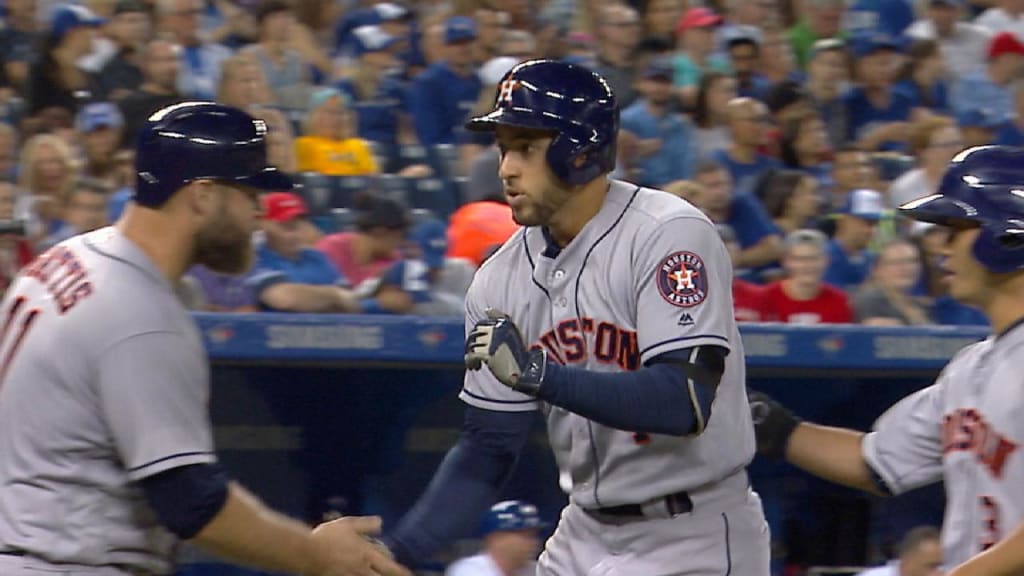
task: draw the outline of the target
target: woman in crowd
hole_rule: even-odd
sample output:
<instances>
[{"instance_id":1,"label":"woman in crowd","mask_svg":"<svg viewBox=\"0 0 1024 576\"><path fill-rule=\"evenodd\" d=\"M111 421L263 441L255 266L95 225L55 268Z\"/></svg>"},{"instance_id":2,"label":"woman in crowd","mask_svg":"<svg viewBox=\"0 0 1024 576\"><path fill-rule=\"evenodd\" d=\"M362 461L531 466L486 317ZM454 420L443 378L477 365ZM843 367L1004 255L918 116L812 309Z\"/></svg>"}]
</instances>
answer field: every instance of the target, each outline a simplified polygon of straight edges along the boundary
<instances>
[{"instance_id":1,"label":"woman in crowd","mask_svg":"<svg viewBox=\"0 0 1024 576\"><path fill-rule=\"evenodd\" d=\"M16 201L15 213L17 218L26 220L28 227L28 237L33 242L39 241L60 229L63 225L63 201L74 184L77 168L72 150L65 141L51 134L36 134L25 143L20 156L20 167L18 185L21 191Z\"/></svg>"},{"instance_id":2,"label":"woman in crowd","mask_svg":"<svg viewBox=\"0 0 1024 576\"><path fill-rule=\"evenodd\" d=\"M813 110L805 110L784 123L782 127L780 146L781 160L786 167L804 172L814 178L820 189L828 189L831 184L832 165L829 160L832 152L825 124L820 114Z\"/></svg>"},{"instance_id":3,"label":"woman in crowd","mask_svg":"<svg viewBox=\"0 0 1024 576\"><path fill-rule=\"evenodd\" d=\"M910 46L896 87L911 96L918 108L925 108L937 113L946 114L950 112L948 97L948 86L944 61L938 43L930 39L918 39Z\"/></svg>"},{"instance_id":4,"label":"woman in crowd","mask_svg":"<svg viewBox=\"0 0 1024 576\"><path fill-rule=\"evenodd\" d=\"M726 110L728 102L736 97L736 80L724 72L711 71L704 74L701 78L698 87L693 117L694 123L697 128L695 135L698 140L701 158L708 157L712 151L728 148L731 144L731 139L727 123L728 119Z\"/></svg>"},{"instance_id":5,"label":"woman in crowd","mask_svg":"<svg viewBox=\"0 0 1024 576\"><path fill-rule=\"evenodd\" d=\"M274 98L262 69L254 58L248 55L237 54L224 61L222 65L221 76L216 98L218 102L246 110L258 105L266 106L274 103Z\"/></svg>"},{"instance_id":6,"label":"woman in crowd","mask_svg":"<svg viewBox=\"0 0 1024 576\"><path fill-rule=\"evenodd\" d=\"M52 107L62 108L74 115L82 104L100 95L99 83L78 65L79 60L91 52L97 28L103 21L84 6L64 4L55 9L49 34L44 37L37 61L31 65L28 84L28 103L27 114L31 116Z\"/></svg>"},{"instance_id":7,"label":"woman in crowd","mask_svg":"<svg viewBox=\"0 0 1024 576\"><path fill-rule=\"evenodd\" d=\"M355 287L370 279L379 277L382 272L401 257L400 249L405 241L410 222L407 208L397 200L367 192L356 197L353 209L356 214L355 231L339 232L322 237L315 247L323 252L350 284Z\"/></svg>"},{"instance_id":8,"label":"woman in crowd","mask_svg":"<svg viewBox=\"0 0 1024 576\"><path fill-rule=\"evenodd\" d=\"M922 261L920 252L915 244L903 239L896 239L882 246L875 262L871 281L862 286L853 298L853 309L858 322L865 325L878 326L924 325L933 323L929 309L930 301L913 293L921 273Z\"/></svg>"},{"instance_id":9,"label":"woman in crowd","mask_svg":"<svg viewBox=\"0 0 1024 576\"><path fill-rule=\"evenodd\" d=\"M758 187L756 194L764 206L766 211L783 236L800 229L811 227L820 213L822 199L815 179L807 174L793 170L773 171L765 176Z\"/></svg>"}]
</instances>

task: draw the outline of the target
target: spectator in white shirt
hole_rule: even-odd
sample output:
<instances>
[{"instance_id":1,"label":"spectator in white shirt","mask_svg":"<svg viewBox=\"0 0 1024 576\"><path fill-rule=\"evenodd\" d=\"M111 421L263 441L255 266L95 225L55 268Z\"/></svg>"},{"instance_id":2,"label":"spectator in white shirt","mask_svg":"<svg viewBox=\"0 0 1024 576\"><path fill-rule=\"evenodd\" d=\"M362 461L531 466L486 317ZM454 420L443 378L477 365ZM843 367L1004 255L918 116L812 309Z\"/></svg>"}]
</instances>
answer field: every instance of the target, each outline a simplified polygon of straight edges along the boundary
<instances>
[{"instance_id":1,"label":"spectator in white shirt","mask_svg":"<svg viewBox=\"0 0 1024 576\"><path fill-rule=\"evenodd\" d=\"M994 6L986 10L975 19L974 23L987 29L993 34L1004 32L1012 32L1019 40L1024 41L1024 0L999 0Z\"/></svg>"},{"instance_id":2,"label":"spectator in white shirt","mask_svg":"<svg viewBox=\"0 0 1024 576\"><path fill-rule=\"evenodd\" d=\"M918 197L933 193L936 189L949 163L955 155L964 149L964 142L957 124L953 119L943 116L928 116L913 125L910 140L911 153L916 157L917 167L905 173L892 182L889 190L888 199L890 207L895 208Z\"/></svg>"},{"instance_id":3,"label":"spectator in white shirt","mask_svg":"<svg viewBox=\"0 0 1024 576\"><path fill-rule=\"evenodd\" d=\"M951 80L955 81L972 70L980 68L986 62L986 53L992 34L991 30L977 24L963 21L964 8L962 0L930 0L925 11L926 17L916 21L907 29L906 34L912 38L936 40L939 44Z\"/></svg>"}]
</instances>

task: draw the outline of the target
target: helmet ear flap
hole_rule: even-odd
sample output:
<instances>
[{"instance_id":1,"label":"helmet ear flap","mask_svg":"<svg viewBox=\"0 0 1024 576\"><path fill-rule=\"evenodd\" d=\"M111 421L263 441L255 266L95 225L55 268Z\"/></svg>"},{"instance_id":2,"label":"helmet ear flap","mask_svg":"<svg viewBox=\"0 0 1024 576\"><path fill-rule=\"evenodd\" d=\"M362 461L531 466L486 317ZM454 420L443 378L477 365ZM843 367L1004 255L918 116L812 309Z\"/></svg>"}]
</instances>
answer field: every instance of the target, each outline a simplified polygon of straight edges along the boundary
<instances>
[{"instance_id":1,"label":"helmet ear flap","mask_svg":"<svg viewBox=\"0 0 1024 576\"><path fill-rule=\"evenodd\" d=\"M974 256L980 263L993 272L1000 273L1012 272L1024 268L1024 222L1016 220L1001 222L986 222L982 224L980 233L977 238L973 247Z\"/></svg>"}]
</instances>

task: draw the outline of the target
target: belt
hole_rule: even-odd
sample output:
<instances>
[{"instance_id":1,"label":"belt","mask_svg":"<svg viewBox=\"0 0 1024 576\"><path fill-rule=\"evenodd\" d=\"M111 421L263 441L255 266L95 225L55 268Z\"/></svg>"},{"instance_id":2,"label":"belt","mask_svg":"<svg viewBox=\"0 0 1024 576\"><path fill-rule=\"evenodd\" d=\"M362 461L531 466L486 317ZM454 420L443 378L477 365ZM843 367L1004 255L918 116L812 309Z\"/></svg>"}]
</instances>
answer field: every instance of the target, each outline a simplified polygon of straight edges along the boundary
<instances>
[{"instance_id":1,"label":"belt","mask_svg":"<svg viewBox=\"0 0 1024 576\"><path fill-rule=\"evenodd\" d=\"M691 512L695 508L688 492L682 491L656 500L651 504L662 503L669 516L675 516ZM588 510L593 514L620 518L631 517L645 517L651 515L645 512L645 508L649 508L650 504L627 504Z\"/></svg>"}]
</instances>

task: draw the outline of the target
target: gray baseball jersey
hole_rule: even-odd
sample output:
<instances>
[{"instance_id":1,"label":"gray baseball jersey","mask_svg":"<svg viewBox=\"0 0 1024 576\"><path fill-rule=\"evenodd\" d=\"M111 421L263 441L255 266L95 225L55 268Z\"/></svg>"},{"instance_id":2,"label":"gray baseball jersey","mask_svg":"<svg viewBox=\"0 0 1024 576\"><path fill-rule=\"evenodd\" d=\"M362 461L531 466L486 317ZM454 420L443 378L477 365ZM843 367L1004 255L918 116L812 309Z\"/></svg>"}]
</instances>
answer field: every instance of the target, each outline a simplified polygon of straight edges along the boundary
<instances>
[{"instance_id":1,"label":"gray baseball jersey","mask_svg":"<svg viewBox=\"0 0 1024 576\"><path fill-rule=\"evenodd\" d=\"M952 567L961 563L1004 538L1024 520L1024 500L1020 488L1024 483L1024 456L1019 448L1024 442L1024 395L1020 387L1020 370L1024 362L1024 327L1019 325L998 338L992 337L963 349L950 361L934 384L900 401L879 418L874 429L863 440L862 451L866 461L895 494L944 479L947 499L942 538L945 562Z\"/></svg>"},{"instance_id":2,"label":"gray baseball jersey","mask_svg":"<svg viewBox=\"0 0 1024 576\"><path fill-rule=\"evenodd\" d=\"M510 314L527 341L546 348L554 361L597 371L637 370L648 360L669 351L703 345L721 346L730 350L707 430L696 438L623 431L604 426L560 408L544 405L499 383L488 370L468 371L461 397L469 405L501 411L543 410L547 418L550 442L564 476L572 477L571 501L585 509L641 503L681 491L704 487L743 470L754 454L754 435L746 398L744 354L733 313L731 260L712 223L695 207L667 193L613 180L603 207L572 242L557 254L551 252L541 227L526 228L517 233L478 270L467 296L467 332L491 307Z\"/></svg>"},{"instance_id":3,"label":"gray baseball jersey","mask_svg":"<svg viewBox=\"0 0 1024 576\"><path fill-rule=\"evenodd\" d=\"M54 563L77 565L87 574L90 566L118 566L128 570L170 573L176 538L159 525L137 482L141 479L175 467L215 461L208 414L209 374L204 349L194 322L178 300L170 283L141 251L112 227L62 242L25 268L13 283L0 306L0 483L0 552L15 552Z\"/></svg>"}]
</instances>

